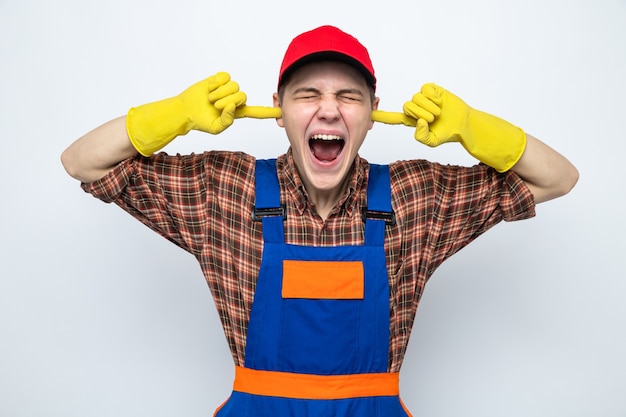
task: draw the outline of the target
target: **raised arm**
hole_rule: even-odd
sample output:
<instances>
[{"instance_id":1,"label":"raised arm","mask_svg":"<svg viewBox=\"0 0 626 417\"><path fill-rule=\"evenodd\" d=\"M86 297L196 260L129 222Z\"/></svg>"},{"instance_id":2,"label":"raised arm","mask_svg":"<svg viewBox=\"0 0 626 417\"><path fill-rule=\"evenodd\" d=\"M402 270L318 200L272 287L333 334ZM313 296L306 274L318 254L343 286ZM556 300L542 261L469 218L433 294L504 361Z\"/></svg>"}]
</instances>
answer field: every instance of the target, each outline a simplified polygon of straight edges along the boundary
<instances>
[{"instance_id":1,"label":"raised arm","mask_svg":"<svg viewBox=\"0 0 626 417\"><path fill-rule=\"evenodd\" d=\"M61 158L64 167L71 176L83 182L91 182L103 177L120 162L139 153L145 156L149 156L166 145L176 137L187 134L190 130L198 130L213 134L218 134L233 124L237 107L245 105L246 95L239 91L238 84L230 80L229 74L221 72L191 86L178 96L132 108L126 116L117 118L93 130L77 140L64 151Z\"/></svg>"},{"instance_id":2,"label":"raised arm","mask_svg":"<svg viewBox=\"0 0 626 417\"><path fill-rule=\"evenodd\" d=\"M429 146L436 146L448 142L460 142L468 152L482 162L501 172L511 170L517 173L526 183L533 194L536 204L564 195L569 192L578 181L578 171L566 158L544 143L508 122L495 116L472 108L452 93L434 84L425 84L404 107L405 114L416 119L415 139Z\"/></svg>"},{"instance_id":3,"label":"raised arm","mask_svg":"<svg viewBox=\"0 0 626 417\"><path fill-rule=\"evenodd\" d=\"M523 153L519 161L510 169L519 175L526 183L533 194L536 203L544 202L567 194L574 186L578 180L579 175L578 171L571 162L562 155L544 143L529 134L526 134L526 145Z\"/></svg>"},{"instance_id":4,"label":"raised arm","mask_svg":"<svg viewBox=\"0 0 626 417\"><path fill-rule=\"evenodd\" d=\"M69 175L82 182L88 183L99 179L104 176L120 162L138 153L131 143L126 130L126 115L112 120L82 136L68 147L61 156L62 163Z\"/></svg>"}]
</instances>

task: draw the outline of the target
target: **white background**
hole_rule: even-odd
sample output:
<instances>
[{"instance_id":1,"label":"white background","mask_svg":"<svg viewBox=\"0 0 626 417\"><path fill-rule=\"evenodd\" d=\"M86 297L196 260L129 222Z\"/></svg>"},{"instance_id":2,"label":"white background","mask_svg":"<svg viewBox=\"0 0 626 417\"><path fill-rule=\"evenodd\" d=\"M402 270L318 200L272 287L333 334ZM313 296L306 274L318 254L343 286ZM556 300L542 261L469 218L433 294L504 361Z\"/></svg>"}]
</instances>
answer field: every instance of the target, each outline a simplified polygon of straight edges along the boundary
<instances>
[{"instance_id":1,"label":"white background","mask_svg":"<svg viewBox=\"0 0 626 417\"><path fill-rule=\"evenodd\" d=\"M626 4L625 0L585 1L344 1L158 1L0 0L0 190L0 417L209 416L231 391L233 366L207 286L194 259L114 206L104 204L82 192L77 182L65 174L58 157L79 136L139 104L175 95L191 84L218 71L228 71L248 95L249 105L270 105L281 57L292 36L322 24L335 24L358 37L369 48L378 76L382 110L397 111L424 82L436 81L472 105L513 122L565 154L580 169L580 184L566 197L538 206L536 219L498 226L444 264L431 279L420 307L401 377L402 398L415 416L592 416L615 417L626 415L626 301L624 186L626 95ZM172 143L166 150L184 153L209 149L244 150L259 157L274 157L288 148L284 132L271 120L245 119L218 137L193 133ZM447 163L474 164L458 144L429 149L414 141L411 128L376 124L361 153L374 163L421 157Z\"/></svg>"}]
</instances>

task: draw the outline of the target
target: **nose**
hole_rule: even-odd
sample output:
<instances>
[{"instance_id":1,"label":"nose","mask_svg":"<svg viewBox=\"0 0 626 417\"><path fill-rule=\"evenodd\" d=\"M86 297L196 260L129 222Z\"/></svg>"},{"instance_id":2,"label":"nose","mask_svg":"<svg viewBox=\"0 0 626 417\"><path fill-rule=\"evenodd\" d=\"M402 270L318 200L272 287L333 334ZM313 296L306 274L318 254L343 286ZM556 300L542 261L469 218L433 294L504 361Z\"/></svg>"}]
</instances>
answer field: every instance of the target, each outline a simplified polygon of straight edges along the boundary
<instances>
[{"instance_id":1,"label":"nose","mask_svg":"<svg viewBox=\"0 0 626 417\"><path fill-rule=\"evenodd\" d=\"M339 119L341 116L339 102L335 94L331 94L327 93L322 95L319 101L319 106L317 114L320 119L329 120L331 121Z\"/></svg>"}]
</instances>

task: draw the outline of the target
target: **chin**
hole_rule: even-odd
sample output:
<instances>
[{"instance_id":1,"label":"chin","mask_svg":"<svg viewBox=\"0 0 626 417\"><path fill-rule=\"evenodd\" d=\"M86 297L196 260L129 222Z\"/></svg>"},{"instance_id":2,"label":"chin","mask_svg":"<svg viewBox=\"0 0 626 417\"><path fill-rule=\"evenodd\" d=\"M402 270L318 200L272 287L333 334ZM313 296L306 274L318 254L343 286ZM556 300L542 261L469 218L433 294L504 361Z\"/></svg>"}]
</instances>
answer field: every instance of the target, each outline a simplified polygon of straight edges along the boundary
<instances>
[{"instance_id":1,"label":"chin","mask_svg":"<svg viewBox=\"0 0 626 417\"><path fill-rule=\"evenodd\" d=\"M315 189L322 191L330 191L337 190L337 188L341 187L344 182L345 178L347 174L347 170L343 169L335 170L331 172L324 172L311 175L311 183Z\"/></svg>"}]
</instances>

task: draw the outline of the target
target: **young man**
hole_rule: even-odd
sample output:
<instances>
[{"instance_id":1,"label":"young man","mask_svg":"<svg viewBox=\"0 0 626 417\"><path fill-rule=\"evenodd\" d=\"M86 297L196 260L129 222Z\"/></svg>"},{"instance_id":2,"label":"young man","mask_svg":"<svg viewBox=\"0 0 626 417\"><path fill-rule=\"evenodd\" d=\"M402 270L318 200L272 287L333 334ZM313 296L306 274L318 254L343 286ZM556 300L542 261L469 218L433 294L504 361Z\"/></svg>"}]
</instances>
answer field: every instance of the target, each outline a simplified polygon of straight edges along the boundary
<instances>
[{"instance_id":1,"label":"young man","mask_svg":"<svg viewBox=\"0 0 626 417\"><path fill-rule=\"evenodd\" d=\"M369 164L357 154L377 114L376 77L367 50L358 40L336 28L324 25L292 39L281 66L274 102L278 126L284 128L290 143L289 151L273 160L258 161L243 153L212 151L200 155L172 156L156 152L173 139L193 129L216 134L231 126L236 115L246 114L246 97L226 73L219 73L188 88L178 96L132 109L126 115L103 125L73 143L61 156L68 173L82 182L83 189L106 202L114 202L148 226L197 257L216 302L236 367L233 395L218 411L217 416L303 416L311 413L344 416L407 416L398 393L398 375L423 287L439 264L497 223L533 217L535 204L566 194L578 180L577 170L557 152L508 122L467 106L462 100L437 85L427 84L404 107L404 120L415 126L415 139L430 146L456 140L482 163L472 167L446 166L422 160L396 162L386 166Z\"/></svg>"}]
</instances>

